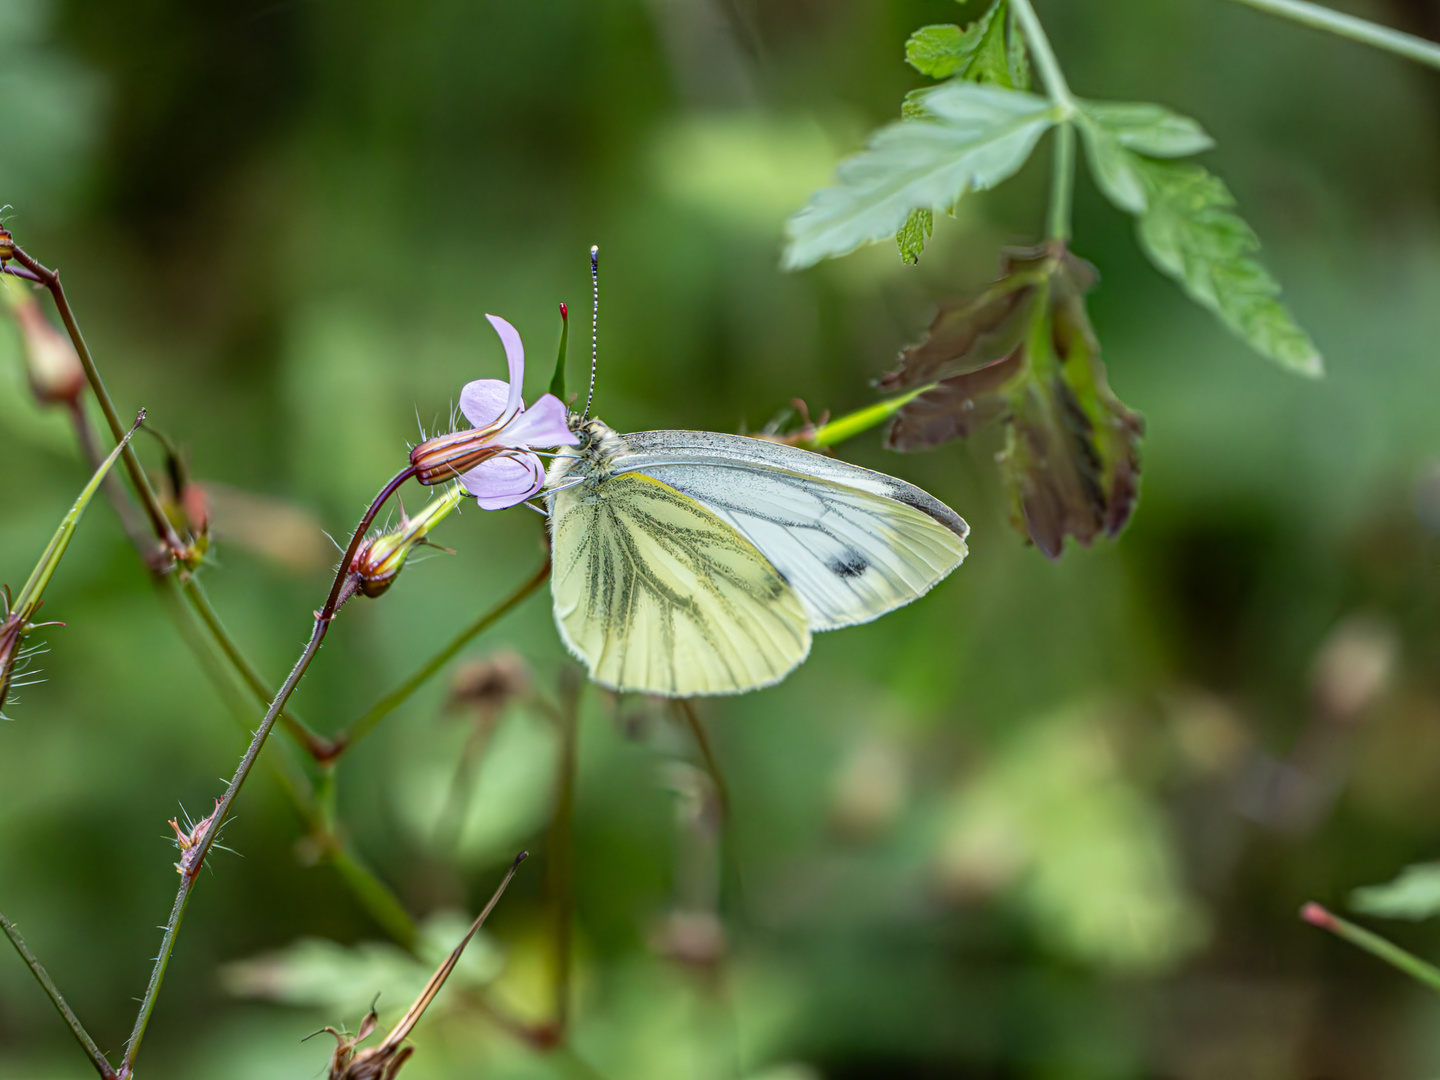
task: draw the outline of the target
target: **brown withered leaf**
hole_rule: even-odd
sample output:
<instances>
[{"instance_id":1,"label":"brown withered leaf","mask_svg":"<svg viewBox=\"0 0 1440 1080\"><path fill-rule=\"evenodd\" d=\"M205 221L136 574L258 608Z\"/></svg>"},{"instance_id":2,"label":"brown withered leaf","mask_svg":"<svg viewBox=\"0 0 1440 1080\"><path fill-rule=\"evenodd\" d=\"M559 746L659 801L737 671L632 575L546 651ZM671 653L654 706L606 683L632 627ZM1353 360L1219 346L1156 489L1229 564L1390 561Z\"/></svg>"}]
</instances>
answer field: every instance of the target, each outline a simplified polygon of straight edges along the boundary
<instances>
[{"instance_id":1,"label":"brown withered leaf","mask_svg":"<svg viewBox=\"0 0 1440 1080\"><path fill-rule=\"evenodd\" d=\"M1116 536L1129 520L1137 497L1143 420L1119 401L1108 387L1098 344L1084 307L1084 295L1097 279L1093 268L1058 244L1006 251L999 281L977 297L943 303L924 341L901 352L899 367L879 382L883 390L902 391L937 384L901 408L890 430L886 445L900 451L926 449L967 436L996 418L1007 425L1007 446L999 461L1010 492L1013 522L1051 559L1060 557L1066 534L1087 546L1099 535Z\"/></svg>"}]
</instances>

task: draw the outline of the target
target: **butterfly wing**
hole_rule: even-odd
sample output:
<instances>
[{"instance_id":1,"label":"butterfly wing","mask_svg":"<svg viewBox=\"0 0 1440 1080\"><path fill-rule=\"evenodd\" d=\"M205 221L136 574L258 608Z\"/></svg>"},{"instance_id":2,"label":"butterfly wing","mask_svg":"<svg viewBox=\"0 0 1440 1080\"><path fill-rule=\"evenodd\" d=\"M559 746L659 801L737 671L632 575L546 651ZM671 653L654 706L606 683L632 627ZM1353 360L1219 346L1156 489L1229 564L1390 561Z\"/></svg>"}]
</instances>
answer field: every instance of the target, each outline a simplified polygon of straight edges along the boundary
<instances>
[{"instance_id":1,"label":"butterfly wing","mask_svg":"<svg viewBox=\"0 0 1440 1080\"><path fill-rule=\"evenodd\" d=\"M798 593L754 545L715 513L654 477L632 473L555 493L551 511L554 609L560 633L568 648L588 665L592 678L610 688L672 696L738 693L777 682L806 657L810 643L809 619Z\"/></svg>"},{"instance_id":2,"label":"butterfly wing","mask_svg":"<svg viewBox=\"0 0 1440 1080\"><path fill-rule=\"evenodd\" d=\"M955 512L919 488L889 476L794 447L746 437L705 432L663 431L623 435L624 450L610 464L620 475L648 475L701 504L750 541L799 593L815 631L867 622L922 595L957 567L965 557L968 526Z\"/></svg>"}]
</instances>

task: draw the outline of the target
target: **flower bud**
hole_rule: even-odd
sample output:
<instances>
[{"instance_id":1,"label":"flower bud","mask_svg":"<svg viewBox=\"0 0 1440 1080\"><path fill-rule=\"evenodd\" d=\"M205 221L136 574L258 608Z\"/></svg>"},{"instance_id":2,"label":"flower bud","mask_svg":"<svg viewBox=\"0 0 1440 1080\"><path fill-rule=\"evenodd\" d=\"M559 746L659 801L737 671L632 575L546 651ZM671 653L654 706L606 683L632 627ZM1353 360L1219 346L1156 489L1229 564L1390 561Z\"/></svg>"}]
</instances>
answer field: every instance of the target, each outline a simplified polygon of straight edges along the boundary
<instances>
[{"instance_id":1,"label":"flower bud","mask_svg":"<svg viewBox=\"0 0 1440 1080\"><path fill-rule=\"evenodd\" d=\"M29 382L38 401L49 404L73 403L86 385L85 372L69 339L58 331L45 317L29 288L18 282L8 281L0 285L0 291L5 294L21 332Z\"/></svg>"},{"instance_id":2,"label":"flower bud","mask_svg":"<svg viewBox=\"0 0 1440 1080\"><path fill-rule=\"evenodd\" d=\"M423 485L431 485L455 479L479 464L502 453L506 448L493 442L494 430L488 429L468 429L436 437L420 443L411 451L410 462L416 469L415 479Z\"/></svg>"},{"instance_id":3,"label":"flower bud","mask_svg":"<svg viewBox=\"0 0 1440 1080\"><path fill-rule=\"evenodd\" d=\"M24 639L25 621L19 613L11 612L0 623L0 716L3 712L21 655L21 647Z\"/></svg>"},{"instance_id":4,"label":"flower bud","mask_svg":"<svg viewBox=\"0 0 1440 1080\"><path fill-rule=\"evenodd\" d=\"M0 224L0 265L13 258L14 250L13 235Z\"/></svg>"},{"instance_id":5,"label":"flower bud","mask_svg":"<svg viewBox=\"0 0 1440 1080\"><path fill-rule=\"evenodd\" d=\"M365 596L377 597L386 592L398 575L412 549L426 541L429 530L457 506L465 493L457 485L440 498L432 501L417 517L411 518L403 514L398 528L381 534L366 542L357 553L351 565L351 571L356 577L356 589Z\"/></svg>"}]
</instances>

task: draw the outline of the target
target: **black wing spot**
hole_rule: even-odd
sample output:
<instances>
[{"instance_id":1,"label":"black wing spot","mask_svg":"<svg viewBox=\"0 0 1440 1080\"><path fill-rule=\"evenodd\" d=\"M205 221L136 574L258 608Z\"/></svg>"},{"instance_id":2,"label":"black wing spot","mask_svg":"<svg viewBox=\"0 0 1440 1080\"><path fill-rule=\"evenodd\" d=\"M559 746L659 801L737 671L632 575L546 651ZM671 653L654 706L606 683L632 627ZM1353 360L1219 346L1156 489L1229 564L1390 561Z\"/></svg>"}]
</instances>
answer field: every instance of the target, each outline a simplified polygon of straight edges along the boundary
<instances>
[{"instance_id":1,"label":"black wing spot","mask_svg":"<svg viewBox=\"0 0 1440 1080\"><path fill-rule=\"evenodd\" d=\"M827 568L836 576L843 579L855 578L863 575L870 565L863 555L853 550L848 550L826 562Z\"/></svg>"}]
</instances>

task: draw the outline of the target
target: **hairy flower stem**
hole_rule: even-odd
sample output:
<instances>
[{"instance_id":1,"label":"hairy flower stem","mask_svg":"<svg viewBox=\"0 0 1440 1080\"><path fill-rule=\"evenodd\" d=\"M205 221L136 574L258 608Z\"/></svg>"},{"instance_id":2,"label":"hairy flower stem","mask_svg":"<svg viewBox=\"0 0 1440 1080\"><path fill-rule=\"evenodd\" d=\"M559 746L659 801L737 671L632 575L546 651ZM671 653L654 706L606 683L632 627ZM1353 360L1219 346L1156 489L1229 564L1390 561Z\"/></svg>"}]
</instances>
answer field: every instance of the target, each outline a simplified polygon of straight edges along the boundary
<instances>
[{"instance_id":1,"label":"hairy flower stem","mask_svg":"<svg viewBox=\"0 0 1440 1080\"><path fill-rule=\"evenodd\" d=\"M1289 21L1379 49L1434 68L1440 68L1440 45L1420 37L1391 29L1357 17L1343 14L1305 0L1234 0L1243 5Z\"/></svg>"},{"instance_id":2,"label":"hairy flower stem","mask_svg":"<svg viewBox=\"0 0 1440 1080\"><path fill-rule=\"evenodd\" d=\"M150 980L138 1011L119 1074L120 1080L128 1080L155 1003L193 887L202 866L282 710L316 654L340 606L347 597L353 575L350 568L361 541L384 503L400 486L414 475L414 467L407 467L395 476L374 499L356 527L336 573L335 579L323 608L317 612L309 641L266 713L205 830L188 855L188 870L181 875L181 881Z\"/></svg>"},{"instance_id":3,"label":"hairy flower stem","mask_svg":"<svg viewBox=\"0 0 1440 1080\"><path fill-rule=\"evenodd\" d=\"M124 435L125 427L99 373L67 299L58 272L46 268L16 244L13 249L13 257L49 291L79 357L87 379L98 401L114 438L118 442ZM166 517L133 448L127 447L122 455L126 469L148 517L152 528L171 558L179 559L186 548Z\"/></svg>"},{"instance_id":4,"label":"hairy flower stem","mask_svg":"<svg viewBox=\"0 0 1440 1080\"><path fill-rule=\"evenodd\" d=\"M84 1050L103 1080L117 1080L118 1075L63 997L44 967L26 944L15 926L4 914L0 912L0 928L9 939L66 1023L77 1042Z\"/></svg>"}]
</instances>

